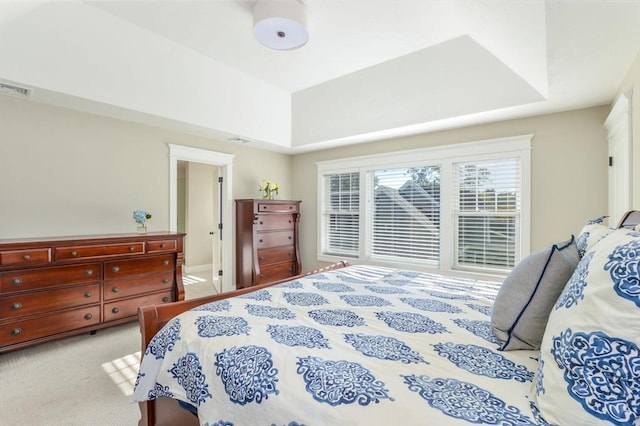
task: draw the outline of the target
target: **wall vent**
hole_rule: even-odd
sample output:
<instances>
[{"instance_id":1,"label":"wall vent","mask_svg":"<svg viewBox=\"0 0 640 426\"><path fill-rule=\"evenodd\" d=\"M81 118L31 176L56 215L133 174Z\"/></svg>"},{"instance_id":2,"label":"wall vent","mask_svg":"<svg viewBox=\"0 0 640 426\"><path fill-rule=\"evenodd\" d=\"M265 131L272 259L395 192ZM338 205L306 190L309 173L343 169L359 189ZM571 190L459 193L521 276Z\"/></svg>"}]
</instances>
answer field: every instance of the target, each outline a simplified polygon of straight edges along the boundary
<instances>
[{"instance_id":1,"label":"wall vent","mask_svg":"<svg viewBox=\"0 0 640 426\"><path fill-rule=\"evenodd\" d=\"M7 94L18 95L27 97L31 95L32 90L30 89L5 83L0 82L0 93Z\"/></svg>"}]
</instances>

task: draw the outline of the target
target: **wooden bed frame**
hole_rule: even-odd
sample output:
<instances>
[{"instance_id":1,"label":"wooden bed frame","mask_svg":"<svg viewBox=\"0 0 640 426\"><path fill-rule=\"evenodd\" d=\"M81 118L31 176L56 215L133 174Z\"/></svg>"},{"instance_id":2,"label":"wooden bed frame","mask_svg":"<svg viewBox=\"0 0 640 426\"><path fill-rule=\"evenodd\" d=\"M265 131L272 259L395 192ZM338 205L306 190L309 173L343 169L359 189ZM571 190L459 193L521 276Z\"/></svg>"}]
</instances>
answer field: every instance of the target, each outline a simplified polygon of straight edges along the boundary
<instances>
[{"instance_id":1,"label":"wooden bed frame","mask_svg":"<svg viewBox=\"0 0 640 426\"><path fill-rule=\"evenodd\" d=\"M338 269L349 265L345 262L340 262L329 266L283 280L242 289L227 293L206 297L161 305L156 305L141 307L138 311L142 341L142 354L153 337L170 319L187 310L203 304L244 294L297 278L315 273ZM187 410L180 407L175 399L164 397L140 403L141 417L138 426L173 426L178 425L182 426L199 425L198 418ZM634 229L640 222L640 210L626 212L618 224L618 228Z\"/></svg>"},{"instance_id":2,"label":"wooden bed frame","mask_svg":"<svg viewBox=\"0 0 640 426\"><path fill-rule=\"evenodd\" d=\"M298 278L317 273L339 269L348 266L348 262L342 261L332 265L274 282L254 286L226 293L160 305L143 306L138 309L138 316L140 327L143 357L147 346L153 337L166 323L179 314L185 311L204 304L244 294L255 291ZM179 406L176 400L164 396L155 400L147 401L139 403L141 414L139 426L173 426L178 425L182 426L199 425L198 419L193 414Z\"/></svg>"}]
</instances>

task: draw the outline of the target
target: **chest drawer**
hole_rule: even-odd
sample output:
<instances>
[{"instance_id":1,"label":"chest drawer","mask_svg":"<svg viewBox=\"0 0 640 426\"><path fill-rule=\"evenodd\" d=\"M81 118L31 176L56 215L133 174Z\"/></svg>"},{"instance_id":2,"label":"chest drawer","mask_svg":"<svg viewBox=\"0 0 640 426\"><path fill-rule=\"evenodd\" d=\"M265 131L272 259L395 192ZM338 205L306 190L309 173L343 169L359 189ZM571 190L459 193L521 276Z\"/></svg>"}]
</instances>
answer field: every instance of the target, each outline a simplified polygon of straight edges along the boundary
<instances>
[{"instance_id":1,"label":"chest drawer","mask_svg":"<svg viewBox=\"0 0 640 426\"><path fill-rule=\"evenodd\" d=\"M88 283L100 280L102 276L102 271L100 263L86 264L68 266L23 270L0 272L0 289L2 293L37 289L41 289L74 284Z\"/></svg>"},{"instance_id":2,"label":"chest drawer","mask_svg":"<svg viewBox=\"0 0 640 426\"><path fill-rule=\"evenodd\" d=\"M80 259L101 256L109 256L142 253L144 252L144 242L132 242L130 243L102 244L87 245L64 247L55 247L55 256L56 260Z\"/></svg>"},{"instance_id":3,"label":"chest drawer","mask_svg":"<svg viewBox=\"0 0 640 426\"><path fill-rule=\"evenodd\" d=\"M0 318L6 319L68 308L100 302L100 288L99 284L88 285L51 290L44 292L22 293L0 299Z\"/></svg>"},{"instance_id":4,"label":"chest drawer","mask_svg":"<svg viewBox=\"0 0 640 426\"><path fill-rule=\"evenodd\" d=\"M258 203L258 212L286 213L284 212L297 213L298 211L298 205L295 203Z\"/></svg>"},{"instance_id":5,"label":"chest drawer","mask_svg":"<svg viewBox=\"0 0 640 426\"><path fill-rule=\"evenodd\" d=\"M105 262L105 271L104 273L105 279L116 279L132 275L147 273L173 271L175 262L173 253L169 255L159 256L137 259L132 259L116 261Z\"/></svg>"},{"instance_id":6,"label":"chest drawer","mask_svg":"<svg viewBox=\"0 0 640 426\"><path fill-rule=\"evenodd\" d=\"M134 296L142 293L155 291L170 290L174 283L174 274L172 270L168 272L145 276L143 277L109 281L105 283L104 290L104 301Z\"/></svg>"},{"instance_id":7,"label":"chest drawer","mask_svg":"<svg viewBox=\"0 0 640 426\"><path fill-rule=\"evenodd\" d=\"M260 267L260 272L258 275L258 282L261 283L269 282L289 277L296 274L295 262L288 262L262 267Z\"/></svg>"},{"instance_id":8,"label":"chest drawer","mask_svg":"<svg viewBox=\"0 0 640 426\"><path fill-rule=\"evenodd\" d=\"M257 248L259 249L275 248L273 247L292 245L294 241L294 231L278 231L276 232L261 233L257 235Z\"/></svg>"},{"instance_id":9,"label":"chest drawer","mask_svg":"<svg viewBox=\"0 0 640 426\"><path fill-rule=\"evenodd\" d=\"M95 306L89 306L72 310L57 312L50 315L17 321L7 323L0 325L0 341L2 345L9 345L39 338L64 332L71 330L95 325L100 323L100 305Z\"/></svg>"},{"instance_id":10,"label":"chest drawer","mask_svg":"<svg viewBox=\"0 0 640 426\"><path fill-rule=\"evenodd\" d=\"M12 250L0 251L0 266L26 266L34 264L44 264L51 263L51 248L41 248L35 249L17 250Z\"/></svg>"},{"instance_id":11,"label":"chest drawer","mask_svg":"<svg viewBox=\"0 0 640 426\"><path fill-rule=\"evenodd\" d=\"M165 292L152 294L134 298L120 300L104 304L104 321L112 321L137 315L137 311L138 307L143 306L173 302L173 291L167 291Z\"/></svg>"},{"instance_id":12,"label":"chest drawer","mask_svg":"<svg viewBox=\"0 0 640 426\"><path fill-rule=\"evenodd\" d=\"M257 220L256 227L257 231L271 230L275 230L294 229L294 215L282 215L260 215Z\"/></svg>"},{"instance_id":13,"label":"chest drawer","mask_svg":"<svg viewBox=\"0 0 640 426\"><path fill-rule=\"evenodd\" d=\"M286 262L291 262L295 260L295 252L293 246L287 246L289 247L262 250L258 250L258 261L261 266L275 263Z\"/></svg>"},{"instance_id":14,"label":"chest drawer","mask_svg":"<svg viewBox=\"0 0 640 426\"><path fill-rule=\"evenodd\" d=\"M147 253L153 253L173 251L177 250L177 240L163 240L161 241L151 241L147 242Z\"/></svg>"}]
</instances>

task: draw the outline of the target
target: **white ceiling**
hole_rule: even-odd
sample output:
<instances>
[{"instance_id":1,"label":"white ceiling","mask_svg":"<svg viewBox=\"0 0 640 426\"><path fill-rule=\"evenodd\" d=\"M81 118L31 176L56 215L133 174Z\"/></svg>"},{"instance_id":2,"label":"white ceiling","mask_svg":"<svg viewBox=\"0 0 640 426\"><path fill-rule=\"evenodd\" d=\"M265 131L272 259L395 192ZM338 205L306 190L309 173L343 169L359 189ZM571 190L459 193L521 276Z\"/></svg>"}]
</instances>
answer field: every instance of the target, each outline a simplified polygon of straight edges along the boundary
<instances>
[{"instance_id":1,"label":"white ceiling","mask_svg":"<svg viewBox=\"0 0 640 426\"><path fill-rule=\"evenodd\" d=\"M257 42L252 36L252 0L13 1L0 0L0 80L30 87L34 100L217 138L239 137L250 141L249 145L286 152L302 152L331 146L610 103L623 78L640 49L640 0L576 0L572 1L514 0L304 0L310 37L308 44L295 51L271 51Z\"/></svg>"}]
</instances>

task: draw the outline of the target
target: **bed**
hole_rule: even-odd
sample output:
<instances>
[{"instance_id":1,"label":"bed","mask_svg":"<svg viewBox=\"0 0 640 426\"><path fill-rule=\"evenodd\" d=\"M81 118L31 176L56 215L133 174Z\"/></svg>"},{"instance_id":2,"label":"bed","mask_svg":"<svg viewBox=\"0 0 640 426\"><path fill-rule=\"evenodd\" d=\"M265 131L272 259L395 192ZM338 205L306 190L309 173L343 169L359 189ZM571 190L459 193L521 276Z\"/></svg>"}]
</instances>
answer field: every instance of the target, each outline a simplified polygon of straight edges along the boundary
<instances>
[{"instance_id":1,"label":"bed","mask_svg":"<svg viewBox=\"0 0 640 426\"><path fill-rule=\"evenodd\" d=\"M598 278L596 269L589 275L588 267L598 261L599 247L620 247L619 240L640 250L640 233L634 230L640 219L638 212L628 212L615 230L602 225L602 219L589 222L577 237L553 246L519 265L503 283L367 265L348 265L343 262L280 282L201 299L140 308L139 315L144 353L132 400L141 404L141 425L251 425L504 424L571 424L574 420L580 424L633 424L640 419L640 334L630 318L638 318L640 299L637 258L632 257L625 283L631 284L631 307L615 305L616 315L628 315L615 332L599 326L595 336L620 348L620 341L626 342L624 355L615 359L621 376L603 395L624 387L621 397L612 402L600 399L602 381L594 380L596 390L583 398L575 389L584 390L584 383L573 379L566 387L569 366L561 366L558 335L566 339L594 336L580 331L584 321L569 329L565 311L582 319L581 307L590 303L591 276ZM523 305L514 311L508 327L502 327L493 308L501 303ZM523 293L519 276L531 278L532 294L519 301L505 295L506 283L513 284L518 297ZM545 299L550 297L542 327L533 338L530 333ZM586 421L572 416L571 403L586 412ZM557 288L552 296L540 296L544 286ZM622 339L604 339L623 327ZM537 274L530 273L539 258L543 263ZM576 307L557 304L576 299ZM558 375L559 391L550 379ZM583 293L572 299L578 287ZM563 328L553 335L548 329Z\"/></svg>"}]
</instances>

